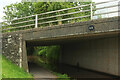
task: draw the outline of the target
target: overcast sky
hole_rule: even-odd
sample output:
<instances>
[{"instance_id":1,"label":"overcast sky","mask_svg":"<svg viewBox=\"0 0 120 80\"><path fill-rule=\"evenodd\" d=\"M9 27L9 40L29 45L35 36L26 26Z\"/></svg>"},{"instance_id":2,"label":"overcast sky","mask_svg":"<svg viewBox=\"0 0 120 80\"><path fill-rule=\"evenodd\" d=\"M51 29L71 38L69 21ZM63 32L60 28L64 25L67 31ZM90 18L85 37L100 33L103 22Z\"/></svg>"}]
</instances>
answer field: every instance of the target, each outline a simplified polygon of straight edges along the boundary
<instances>
[{"instance_id":1,"label":"overcast sky","mask_svg":"<svg viewBox=\"0 0 120 80\"><path fill-rule=\"evenodd\" d=\"M0 23L2 20L3 15L4 17L3 8L3 7L12 3L21 2L21 0L1 0L0 3ZM109 1L107 0L92 0L92 1L97 3L98 2Z\"/></svg>"}]
</instances>

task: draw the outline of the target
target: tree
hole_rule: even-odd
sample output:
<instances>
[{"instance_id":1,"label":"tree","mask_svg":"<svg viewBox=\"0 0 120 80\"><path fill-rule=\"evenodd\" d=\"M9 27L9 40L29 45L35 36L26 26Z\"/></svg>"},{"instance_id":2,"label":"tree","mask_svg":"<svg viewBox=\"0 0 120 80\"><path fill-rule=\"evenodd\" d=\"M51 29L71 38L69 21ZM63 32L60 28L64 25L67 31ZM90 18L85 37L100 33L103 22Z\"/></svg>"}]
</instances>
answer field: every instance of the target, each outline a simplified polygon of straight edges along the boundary
<instances>
[{"instance_id":1,"label":"tree","mask_svg":"<svg viewBox=\"0 0 120 80\"><path fill-rule=\"evenodd\" d=\"M18 18L32 15L39 14L51 11L53 11L66 8L74 7L80 5L84 5L92 3L90 2L39 2L35 3L34 1L34 3L30 2L20 2L22 3L17 3L9 5L5 7L4 8L4 12L6 15L4 16L6 20L9 20L7 21ZM56 17L44 19L38 21L39 23L48 21L53 20L58 20L72 17L76 17L81 16L90 15L90 12L82 12L84 13L71 14L71 15ZM85 10L87 9L88 11L90 8L90 6L86 6L88 7L79 8L65 11L54 13L49 14L45 15L41 15L37 17L40 18L47 17L49 16L53 16L61 14L68 13ZM66 23L71 22L69 23L74 22L78 22L83 20L87 20L91 18L89 16L88 18L76 19L65 21L60 22L62 21L60 21L52 23L40 25L38 26L46 26L59 24ZM22 21L33 19L35 19L35 17L33 17L31 18L25 19L13 21L12 23L16 23ZM28 23L23 23L16 26L18 26L30 24L34 24L34 22L30 22ZM13 24L12 26L14 26Z\"/></svg>"},{"instance_id":2,"label":"tree","mask_svg":"<svg viewBox=\"0 0 120 80\"><path fill-rule=\"evenodd\" d=\"M28 2L22 2L20 3L11 4L9 5L4 7L4 12L5 14L4 18L9 21L10 20L19 18L32 15L34 14L34 8L35 10L34 3Z\"/></svg>"}]
</instances>

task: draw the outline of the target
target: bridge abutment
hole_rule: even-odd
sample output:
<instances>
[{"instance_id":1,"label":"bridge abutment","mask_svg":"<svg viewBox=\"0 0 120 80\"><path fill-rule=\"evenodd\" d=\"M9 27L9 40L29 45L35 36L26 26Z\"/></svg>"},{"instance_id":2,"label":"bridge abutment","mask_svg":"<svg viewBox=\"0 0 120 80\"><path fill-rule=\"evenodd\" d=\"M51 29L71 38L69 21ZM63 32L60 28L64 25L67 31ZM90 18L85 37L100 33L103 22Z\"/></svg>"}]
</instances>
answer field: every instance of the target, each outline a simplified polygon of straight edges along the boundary
<instances>
[{"instance_id":1,"label":"bridge abutment","mask_svg":"<svg viewBox=\"0 0 120 80\"><path fill-rule=\"evenodd\" d=\"M21 39L19 34L11 34L13 35L5 34L7 35L3 35L2 40L2 53L5 57L6 55L6 58L11 60L11 61L19 66L21 66L21 54L22 50L21 46L22 44Z\"/></svg>"}]
</instances>

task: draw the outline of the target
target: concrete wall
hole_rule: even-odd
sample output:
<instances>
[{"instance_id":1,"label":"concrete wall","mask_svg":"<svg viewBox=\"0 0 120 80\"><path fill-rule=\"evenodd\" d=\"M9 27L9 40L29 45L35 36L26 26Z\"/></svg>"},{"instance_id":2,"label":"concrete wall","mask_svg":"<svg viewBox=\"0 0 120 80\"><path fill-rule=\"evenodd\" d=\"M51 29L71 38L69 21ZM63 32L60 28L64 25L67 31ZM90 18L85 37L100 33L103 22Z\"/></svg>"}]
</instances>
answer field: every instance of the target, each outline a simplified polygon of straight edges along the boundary
<instances>
[{"instance_id":1,"label":"concrete wall","mask_svg":"<svg viewBox=\"0 0 120 80\"><path fill-rule=\"evenodd\" d=\"M112 38L107 38L95 39L80 41L79 43L75 44L64 45L62 47L62 57L61 62L71 65L72 65L76 66L79 62L79 66L85 68L93 70L107 73L111 74L118 75L118 48L119 50L118 45L118 37L110 37Z\"/></svg>"}]
</instances>

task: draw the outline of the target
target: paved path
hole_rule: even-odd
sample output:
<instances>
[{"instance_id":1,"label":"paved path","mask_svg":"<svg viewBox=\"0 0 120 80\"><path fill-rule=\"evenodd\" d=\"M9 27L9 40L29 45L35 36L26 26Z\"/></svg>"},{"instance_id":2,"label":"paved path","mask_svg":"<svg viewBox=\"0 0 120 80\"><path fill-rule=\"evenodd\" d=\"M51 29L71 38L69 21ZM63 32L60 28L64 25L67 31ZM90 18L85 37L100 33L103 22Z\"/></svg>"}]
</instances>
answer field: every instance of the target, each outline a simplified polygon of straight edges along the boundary
<instances>
[{"instance_id":1,"label":"paved path","mask_svg":"<svg viewBox=\"0 0 120 80\"><path fill-rule=\"evenodd\" d=\"M32 75L33 73L33 78L34 76L35 80L37 80L38 77L38 80L39 80L46 79L44 80L48 79L49 80L51 77L52 79L55 78L53 79L57 78L57 76L53 74L49 71L35 64L29 64L29 70Z\"/></svg>"},{"instance_id":2,"label":"paved path","mask_svg":"<svg viewBox=\"0 0 120 80\"><path fill-rule=\"evenodd\" d=\"M58 65L58 69L57 72L61 73L65 74L64 73L68 74L71 78L113 78L114 76L109 75L97 72L87 70L79 68L78 70L78 68L74 68L74 67L62 64L63 65ZM30 73L33 74L33 75L35 79L36 80L56 80L57 76L54 75L49 71L35 64L31 64L29 67L30 69Z\"/></svg>"}]
</instances>

